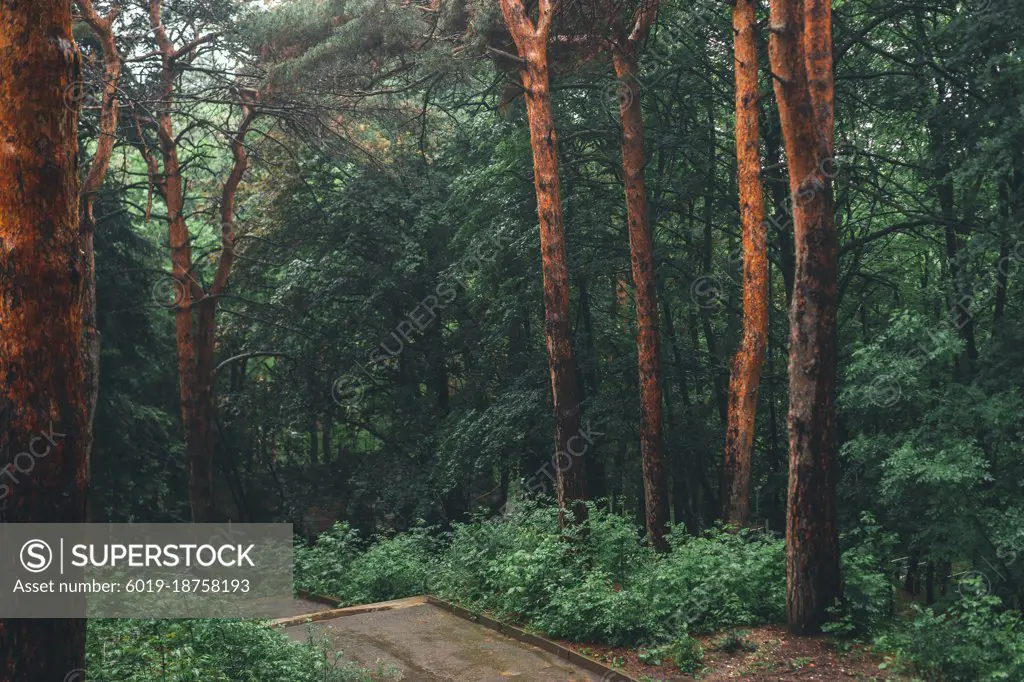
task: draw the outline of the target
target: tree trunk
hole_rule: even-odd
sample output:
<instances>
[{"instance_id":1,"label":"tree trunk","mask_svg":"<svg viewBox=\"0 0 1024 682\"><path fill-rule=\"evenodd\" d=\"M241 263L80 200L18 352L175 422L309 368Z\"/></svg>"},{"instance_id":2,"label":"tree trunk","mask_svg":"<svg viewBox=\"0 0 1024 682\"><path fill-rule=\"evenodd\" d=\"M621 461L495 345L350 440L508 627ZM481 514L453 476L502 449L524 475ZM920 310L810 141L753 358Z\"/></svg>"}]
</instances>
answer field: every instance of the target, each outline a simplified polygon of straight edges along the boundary
<instances>
[{"instance_id":1,"label":"tree trunk","mask_svg":"<svg viewBox=\"0 0 1024 682\"><path fill-rule=\"evenodd\" d=\"M787 520L787 611L790 630L796 633L817 631L828 618L827 610L842 594L838 537L835 464L837 445L835 409L837 347L836 343L837 245L830 178L832 141L832 88L830 22L830 0L770 0L770 22L773 30L769 51L786 152L793 209L796 264L790 318L789 386L790 463Z\"/></svg>"},{"instance_id":2,"label":"tree trunk","mask_svg":"<svg viewBox=\"0 0 1024 682\"><path fill-rule=\"evenodd\" d=\"M723 517L726 522L741 526L748 522L753 443L760 377L765 357L768 331L768 273L765 215L759 150L757 49L755 40L756 18L752 0L737 0L733 10L736 94L736 145L739 191L743 238L743 333L741 345L734 359L729 390L729 409L724 464Z\"/></svg>"},{"instance_id":3,"label":"tree trunk","mask_svg":"<svg viewBox=\"0 0 1024 682\"><path fill-rule=\"evenodd\" d=\"M239 103L241 119L230 141L233 164L222 189L220 201L221 249L212 283L206 292L196 276L192 259L191 238L185 216L184 183L172 118L177 52L162 21L162 0L148 0L150 26L162 63L160 108L154 116L162 169L144 136L142 121L136 116L139 149L145 159L151 181L166 203L174 290L175 332L179 378L179 401L185 436L185 457L192 522L200 523L212 520L214 510L213 487L213 430L217 301L225 291L234 261L234 215L236 194L248 161L244 139L255 116L254 101L259 95L246 94Z\"/></svg>"},{"instance_id":4,"label":"tree trunk","mask_svg":"<svg viewBox=\"0 0 1024 682\"><path fill-rule=\"evenodd\" d=\"M84 434L86 457L90 458L93 439L93 425L99 390L100 356L100 337L97 318L94 235L95 229L94 203L98 192L107 174L116 136L119 113L118 87L122 64L113 32L113 24L121 9L115 4L106 16L99 16L90 0L77 0L84 20L94 31L102 46L104 65L101 109L96 149L81 189L80 230L84 263L82 300L83 322L82 349L84 377L84 391L87 409L86 430Z\"/></svg>"},{"instance_id":5,"label":"tree trunk","mask_svg":"<svg viewBox=\"0 0 1024 682\"><path fill-rule=\"evenodd\" d=\"M787 305L791 303L795 265L792 238L792 223L788 207L788 194L785 179L770 177L766 178L774 212L769 220L775 230L779 252L779 263L785 290ZM778 127L773 123L766 124L764 138L767 163L781 171L783 161L781 152Z\"/></svg>"},{"instance_id":6,"label":"tree trunk","mask_svg":"<svg viewBox=\"0 0 1024 682\"><path fill-rule=\"evenodd\" d=\"M557 491L559 509L563 511L571 504L575 522L585 521L587 514L583 457L568 454L579 450L581 420L579 396L569 321L569 296L568 273L558 169L557 140L551 103L546 43L554 12L551 0L540 0L539 16L535 27L520 0L501 0L505 20L525 65L522 77L533 152L534 174L540 229L545 312L545 332L551 379L555 419ZM563 512L559 519L566 521Z\"/></svg>"},{"instance_id":7,"label":"tree trunk","mask_svg":"<svg viewBox=\"0 0 1024 682\"><path fill-rule=\"evenodd\" d=\"M623 129L622 159L637 325L637 348L641 420L640 432L646 528L651 545L662 552L668 549L665 537L669 520L669 496L663 450L661 369L653 241L649 222L644 170L645 162L645 138L635 54L631 50L626 52L616 51L613 56L615 71L625 95L620 98L620 116Z\"/></svg>"},{"instance_id":8,"label":"tree trunk","mask_svg":"<svg viewBox=\"0 0 1024 682\"><path fill-rule=\"evenodd\" d=\"M332 450L333 430L333 421L332 414L329 412L324 415L321 438L322 442L321 450L322 454L322 459L325 464L330 462Z\"/></svg>"},{"instance_id":9,"label":"tree trunk","mask_svg":"<svg viewBox=\"0 0 1024 682\"><path fill-rule=\"evenodd\" d=\"M82 523L85 519L87 477L87 411L81 341L83 333L81 303L84 268L81 255L76 107L70 105L79 72L79 57L73 41L70 3L60 0L0 1L0 139L4 140L0 161L0 374L0 460L4 464L0 492L3 502L0 520L5 523ZM0 624L0 681L61 680L71 671L84 668L85 619L1 619Z\"/></svg>"},{"instance_id":10,"label":"tree trunk","mask_svg":"<svg viewBox=\"0 0 1024 682\"><path fill-rule=\"evenodd\" d=\"M308 453L311 466L316 466L319 462L319 432L317 422L315 418L310 418L307 428L308 446Z\"/></svg>"}]
</instances>

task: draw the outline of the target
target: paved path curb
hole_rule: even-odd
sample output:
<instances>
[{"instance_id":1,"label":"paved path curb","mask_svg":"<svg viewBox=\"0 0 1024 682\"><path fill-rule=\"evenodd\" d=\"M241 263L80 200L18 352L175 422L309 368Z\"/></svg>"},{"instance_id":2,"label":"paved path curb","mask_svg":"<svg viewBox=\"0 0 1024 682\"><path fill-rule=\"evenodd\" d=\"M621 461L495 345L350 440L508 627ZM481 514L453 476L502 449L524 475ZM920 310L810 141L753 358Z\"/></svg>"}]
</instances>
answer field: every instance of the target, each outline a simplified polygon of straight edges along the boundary
<instances>
[{"instance_id":1,"label":"paved path curb","mask_svg":"<svg viewBox=\"0 0 1024 682\"><path fill-rule=\"evenodd\" d=\"M491 618L482 614L475 613L464 608L426 594L424 598L426 603L439 607L459 617L486 627L518 641L537 647L588 671L601 675L601 682L639 682L639 681L592 658L585 656L552 641Z\"/></svg>"},{"instance_id":2,"label":"paved path curb","mask_svg":"<svg viewBox=\"0 0 1024 682\"><path fill-rule=\"evenodd\" d=\"M350 607L330 609L302 615L271 620L270 627L282 628L349 616L413 607L425 604L436 606L460 618L486 627L520 642L539 648L583 669L602 676L600 682L640 682L624 673L611 668L597 660L583 655L552 641L521 629L429 595L421 595L408 598ZM337 598L300 591L299 595L305 600L330 605L340 603Z\"/></svg>"},{"instance_id":3,"label":"paved path curb","mask_svg":"<svg viewBox=\"0 0 1024 682\"><path fill-rule=\"evenodd\" d=\"M280 628L348 616L411 607L427 603L425 596L416 596L408 598L378 603L327 610L272 620L270 626L276 628Z\"/></svg>"}]
</instances>

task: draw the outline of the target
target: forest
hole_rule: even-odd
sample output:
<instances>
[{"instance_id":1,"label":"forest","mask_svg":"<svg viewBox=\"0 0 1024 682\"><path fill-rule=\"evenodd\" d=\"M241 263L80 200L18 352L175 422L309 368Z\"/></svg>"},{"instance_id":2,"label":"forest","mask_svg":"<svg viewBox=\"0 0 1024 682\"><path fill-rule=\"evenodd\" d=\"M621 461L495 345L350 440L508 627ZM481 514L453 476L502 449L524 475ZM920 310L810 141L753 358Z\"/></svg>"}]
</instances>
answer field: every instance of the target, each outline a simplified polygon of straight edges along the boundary
<instances>
[{"instance_id":1,"label":"forest","mask_svg":"<svg viewBox=\"0 0 1024 682\"><path fill-rule=\"evenodd\" d=\"M0 523L290 523L294 534L294 593L345 608L426 594L559 642L633 679L1024 681L1024 381L1024 55L1023 0L0 0L0 516ZM346 656L346 643L291 639L258 619L0 618L0 682L348 682L358 680L491 680L468 673L433 678Z\"/></svg>"}]
</instances>

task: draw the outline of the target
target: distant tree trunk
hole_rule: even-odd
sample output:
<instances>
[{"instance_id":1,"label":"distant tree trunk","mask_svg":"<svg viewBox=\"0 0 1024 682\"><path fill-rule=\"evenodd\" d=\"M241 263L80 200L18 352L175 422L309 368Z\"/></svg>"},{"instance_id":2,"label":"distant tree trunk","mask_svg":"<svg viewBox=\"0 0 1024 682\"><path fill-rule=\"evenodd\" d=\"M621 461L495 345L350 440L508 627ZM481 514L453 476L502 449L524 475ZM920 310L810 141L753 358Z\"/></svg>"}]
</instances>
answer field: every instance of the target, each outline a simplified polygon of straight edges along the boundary
<instances>
[{"instance_id":1,"label":"distant tree trunk","mask_svg":"<svg viewBox=\"0 0 1024 682\"><path fill-rule=\"evenodd\" d=\"M768 329L768 269L764 203L759 148L758 101L758 75L755 10L752 0L737 0L733 8L733 26L735 50L736 110L736 145L739 191L743 238L743 333L741 345L734 359L730 381L729 408L724 464L723 519L740 527L748 522L753 443L760 378L766 352Z\"/></svg>"},{"instance_id":2,"label":"distant tree trunk","mask_svg":"<svg viewBox=\"0 0 1024 682\"><path fill-rule=\"evenodd\" d=\"M589 284L585 276L577 276L579 317L582 325L582 331L577 334L578 344L581 350L579 357L579 372L581 391L584 401L591 400L598 395L599 385L596 367L597 357L593 324L593 315L589 290ZM595 446L588 443L586 472L587 478L587 489L589 496L595 499L605 497L607 492L604 463L596 455Z\"/></svg>"},{"instance_id":3,"label":"distant tree trunk","mask_svg":"<svg viewBox=\"0 0 1024 682\"><path fill-rule=\"evenodd\" d=\"M773 212L770 221L776 233L776 239L779 252L779 263L785 290L787 305L791 303L792 297L794 272L795 268L792 238L792 221L789 214L788 203L788 189L785 179L768 177L767 182L773 206ZM767 164L781 170L782 160L780 134L779 128L773 120L770 124L766 124L764 138Z\"/></svg>"},{"instance_id":4,"label":"distant tree trunk","mask_svg":"<svg viewBox=\"0 0 1024 682\"><path fill-rule=\"evenodd\" d=\"M99 389L100 355L100 337L97 320L94 237L95 227L94 205L97 194L107 174L116 136L119 113L118 87L122 64L113 32L113 23L119 15L120 7L116 3L104 17L99 14L90 0L76 0L84 20L95 33L103 49L103 77L99 127L95 151L81 189L80 218L80 229L84 262L82 302L83 318L83 333L82 342L87 418L85 438L87 458L91 453L93 438L93 424Z\"/></svg>"},{"instance_id":5,"label":"distant tree trunk","mask_svg":"<svg viewBox=\"0 0 1024 682\"><path fill-rule=\"evenodd\" d=\"M716 161L717 157L714 109L713 102L709 102L707 108L707 128L708 132L707 165L704 193L702 254L701 271L703 276L710 279L716 296L722 296L721 283L714 274L713 263L714 194L718 186L715 179ZM712 318L712 303L698 303L700 319L709 356L709 364L712 377L713 396L722 423L726 425L728 417L728 396L725 378Z\"/></svg>"},{"instance_id":6,"label":"distant tree trunk","mask_svg":"<svg viewBox=\"0 0 1024 682\"><path fill-rule=\"evenodd\" d=\"M331 458L333 434L333 421L331 413L329 412L324 415L322 430L322 444L321 448L322 456L323 463L329 463Z\"/></svg>"},{"instance_id":7,"label":"distant tree trunk","mask_svg":"<svg viewBox=\"0 0 1024 682\"><path fill-rule=\"evenodd\" d=\"M832 110L831 21L830 0L770 0L771 41L769 51L786 152L793 205L796 264L792 304L790 309L789 408L790 458L787 524L787 611L790 630L796 633L817 631L828 618L827 610L842 594L838 539L835 465L837 445L835 406L837 350L836 339L837 248L829 165L832 152Z\"/></svg>"},{"instance_id":8,"label":"distant tree trunk","mask_svg":"<svg viewBox=\"0 0 1024 682\"><path fill-rule=\"evenodd\" d=\"M0 177L0 408L0 459L7 474L0 483L0 523L82 523L85 519L87 478L87 408L84 384L81 299L85 266L81 256L77 130L77 111L70 104L79 75L79 57L73 40L71 5L64 0L0 1ZM84 668L86 621L82 619L0 619L0 681L64 680L69 671ZM43 453L30 465L22 453Z\"/></svg>"},{"instance_id":9,"label":"distant tree trunk","mask_svg":"<svg viewBox=\"0 0 1024 682\"><path fill-rule=\"evenodd\" d=\"M521 0L500 0L504 18L526 68L522 74L534 161L534 174L540 230L545 311L545 331L551 378L555 418L557 489L559 509L563 511L571 504L575 522L586 520L586 495L583 457L568 454L581 449L578 443L581 424L579 396L569 321L569 284L558 168L557 141L551 102L546 44L554 16L553 0L539 0L538 19L535 26Z\"/></svg>"},{"instance_id":10,"label":"distant tree trunk","mask_svg":"<svg viewBox=\"0 0 1024 682\"><path fill-rule=\"evenodd\" d=\"M307 442L310 464L316 466L319 462L319 432L317 422L315 418L310 418L307 429L308 442Z\"/></svg>"},{"instance_id":11,"label":"distant tree trunk","mask_svg":"<svg viewBox=\"0 0 1024 682\"><path fill-rule=\"evenodd\" d=\"M955 190L952 172L951 153L946 137L950 115L948 111L947 90L941 81L936 80L939 95L935 111L929 119L928 126L933 163L934 187L938 200L942 227L945 237L946 254L949 271L951 297L949 309L949 316L964 344L964 354L955 360L954 374L958 380L973 373L973 369L978 356L972 307L973 298L962 258L963 233L964 227L956 215Z\"/></svg>"},{"instance_id":12,"label":"distant tree trunk","mask_svg":"<svg viewBox=\"0 0 1024 682\"><path fill-rule=\"evenodd\" d=\"M637 323L637 352L639 376L641 461L643 477L645 520L649 541L659 552L669 549L665 537L670 518L668 483L663 451L661 367L653 242L648 216L648 205L644 174L645 158L645 139L637 65L633 44L613 53L614 68L624 95L620 99L620 114L623 131L622 146L622 160Z\"/></svg>"},{"instance_id":13,"label":"distant tree trunk","mask_svg":"<svg viewBox=\"0 0 1024 682\"><path fill-rule=\"evenodd\" d=\"M226 288L234 261L235 196L249 162L244 139L256 115L253 98L247 96L239 103L240 113L239 125L229 140L233 163L222 188L220 200L221 248L212 282L206 291L196 274L191 251L191 237L185 215L185 188L172 117L177 53L162 21L162 0L148 0L150 26L162 63L160 106L153 117L162 169L145 138L143 121L136 115L137 145L146 162L151 182L166 203L174 289L175 331L179 378L179 400L185 436L185 458L192 522L201 523L212 521L215 510L213 490L214 455L213 428L217 305Z\"/></svg>"}]
</instances>

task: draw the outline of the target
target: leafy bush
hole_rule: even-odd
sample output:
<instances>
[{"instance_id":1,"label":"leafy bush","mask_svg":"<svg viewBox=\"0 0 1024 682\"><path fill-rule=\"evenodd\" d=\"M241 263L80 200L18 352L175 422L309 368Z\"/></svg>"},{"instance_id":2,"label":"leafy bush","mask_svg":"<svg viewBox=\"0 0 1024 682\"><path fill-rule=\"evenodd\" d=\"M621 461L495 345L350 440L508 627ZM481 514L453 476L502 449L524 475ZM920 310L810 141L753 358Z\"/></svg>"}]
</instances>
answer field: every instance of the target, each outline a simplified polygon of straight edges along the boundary
<instances>
[{"instance_id":1,"label":"leafy bush","mask_svg":"<svg viewBox=\"0 0 1024 682\"><path fill-rule=\"evenodd\" d=\"M558 528L556 511L534 503L523 503L502 519L480 521L456 527L446 552L439 560L432 587L439 596L531 624L550 635L584 641L623 644L671 641L693 629L778 621L784 614L784 555L781 541L744 531L734 535L718 530L699 538L688 537L682 528L672 531L673 552L659 556L643 544L641 530L626 519L591 504L589 523L567 542Z\"/></svg>"},{"instance_id":2,"label":"leafy bush","mask_svg":"<svg viewBox=\"0 0 1024 682\"><path fill-rule=\"evenodd\" d=\"M339 596L349 588L349 567L359 556L364 547L358 533L346 523L336 522L331 529L320 535L313 547L308 547L301 541L297 539L294 549L294 580L296 588L323 595Z\"/></svg>"},{"instance_id":3,"label":"leafy bush","mask_svg":"<svg viewBox=\"0 0 1024 682\"><path fill-rule=\"evenodd\" d=\"M341 660L341 653L330 653L323 642L298 643L271 629L263 621L243 620L148 620L128 619L110 620L96 619L88 622L86 655L88 679L93 682L182 682L186 680L209 682L359 682L395 679L393 672L381 670L371 672Z\"/></svg>"},{"instance_id":4,"label":"leafy bush","mask_svg":"<svg viewBox=\"0 0 1024 682\"><path fill-rule=\"evenodd\" d=\"M672 551L658 561L653 572L652 609L658 612L671 614L667 623L670 636L689 631L711 631L735 625L750 625L781 621L785 615L785 558L783 541L765 534L744 530L732 534L718 528L698 537L689 536L683 527L675 527L669 535Z\"/></svg>"},{"instance_id":5,"label":"leafy bush","mask_svg":"<svg viewBox=\"0 0 1024 682\"><path fill-rule=\"evenodd\" d=\"M705 652L700 642L688 635L683 635L672 642L659 648L658 653L673 664L681 671L685 673L698 673L701 669Z\"/></svg>"},{"instance_id":6,"label":"leafy bush","mask_svg":"<svg viewBox=\"0 0 1024 682\"><path fill-rule=\"evenodd\" d=\"M295 583L298 588L322 595L335 597L344 605L383 601L424 593L431 557L436 551L437 542L426 528L415 528L405 533L388 537L378 536L366 544L347 523L335 523L331 530L321 535L313 547L298 545L295 549Z\"/></svg>"},{"instance_id":7,"label":"leafy bush","mask_svg":"<svg viewBox=\"0 0 1024 682\"><path fill-rule=\"evenodd\" d=\"M911 621L877 638L876 643L880 649L891 651L899 659L909 662L917 672L929 680L944 682L992 682L998 680L1015 681L1024 679L1024 620L1016 613L1003 610L998 597L973 595L965 590L965 596L951 605L945 613L937 613L929 608L914 607L914 616Z\"/></svg>"},{"instance_id":8,"label":"leafy bush","mask_svg":"<svg viewBox=\"0 0 1024 682\"><path fill-rule=\"evenodd\" d=\"M843 535L843 542L847 547L842 556L842 572L844 584L844 602L832 608L834 622L824 625L825 631L838 635L862 635L881 627L894 616L895 596L895 585L886 567L890 566L896 539L894 534L884 532L870 513L865 512L861 517L861 525Z\"/></svg>"}]
</instances>

